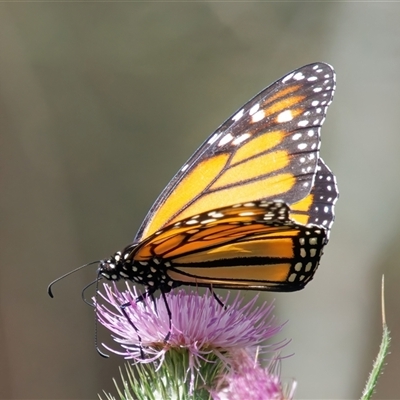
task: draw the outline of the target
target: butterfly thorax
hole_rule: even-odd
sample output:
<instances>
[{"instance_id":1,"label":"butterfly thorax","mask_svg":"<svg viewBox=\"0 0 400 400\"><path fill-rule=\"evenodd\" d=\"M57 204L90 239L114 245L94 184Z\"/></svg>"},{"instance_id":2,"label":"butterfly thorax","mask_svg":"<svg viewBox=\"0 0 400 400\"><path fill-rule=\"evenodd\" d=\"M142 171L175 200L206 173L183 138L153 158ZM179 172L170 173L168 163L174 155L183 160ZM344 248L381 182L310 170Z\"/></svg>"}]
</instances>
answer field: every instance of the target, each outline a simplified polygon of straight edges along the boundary
<instances>
[{"instance_id":1,"label":"butterfly thorax","mask_svg":"<svg viewBox=\"0 0 400 400\"><path fill-rule=\"evenodd\" d=\"M138 261L133 258L135 252L134 250L137 245L135 244L129 246L121 252L121 251L116 252L113 256L106 260L101 261L99 267L99 274L108 280L113 281L117 281L121 279L130 280L143 285L148 288L152 288L151 292L160 289L165 293L170 291L174 287L178 286L176 282L169 278L166 270L170 264L155 257L151 258L146 261Z\"/></svg>"}]
</instances>

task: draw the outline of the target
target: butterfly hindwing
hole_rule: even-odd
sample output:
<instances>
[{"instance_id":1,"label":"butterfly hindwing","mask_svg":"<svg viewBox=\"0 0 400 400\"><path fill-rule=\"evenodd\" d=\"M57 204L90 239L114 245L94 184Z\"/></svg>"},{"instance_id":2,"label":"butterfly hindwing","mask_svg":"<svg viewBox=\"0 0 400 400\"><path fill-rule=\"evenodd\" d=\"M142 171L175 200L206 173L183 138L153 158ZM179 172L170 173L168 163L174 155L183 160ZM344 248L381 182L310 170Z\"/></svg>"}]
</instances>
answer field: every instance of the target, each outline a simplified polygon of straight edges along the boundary
<instances>
[{"instance_id":1,"label":"butterfly hindwing","mask_svg":"<svg viewBox=\"0 0 400 400\"><path fill-rule=\"evenodd\" d=\"M300 68L288 74L265 89L248 102L219 127L199 148L175 176L160 195L148 213L135 238L135 242L140 242L163 227L180 220L206 211L231 205L236 203L278 198L290 205L300 200L309 194L314 182L319 155L320 139L320 128L325 118L327 108L331 101L335 87L335 75L332 67L323 63L315 63Z\"/></svg>"},{"instance_id":2,"label":"butterfly hindwing","mask_svg":"<svg viewBox=\"0 0 400 400\"><path fill-rule=\"evenodd\" d=\"M163 260L159 274L167 276L169 281L177 285L181 284L207 286L219 288L240 288L275 291L293 291L301 289L312 277L318 266L326 236L326 231L315 225L302 226L289 219L289 208L285 203L277 201L273 202L259 201L219 209L194 216L162 229L140 244L128 256L137 262L150 264L156 260ZM164 281L157 283L161 286L166 285Z\"/></svg>"},{"instance_id":3,"label":"butterfly hindwing","mask_svg":"<svg viewBox=\"0 0 400 400\"><path fill-rule=\"evenodd\" d=\"M314 224L323 227L327 232L326 243L328 240L331 227L334 221L334 206L338 197L338 190L336 182L336 178L321 158L318 161L317 171L314 185L310 193L303 199L291 205L291 209L290 218L303 225L310 224Z\"/></svg>"}]
</instances>

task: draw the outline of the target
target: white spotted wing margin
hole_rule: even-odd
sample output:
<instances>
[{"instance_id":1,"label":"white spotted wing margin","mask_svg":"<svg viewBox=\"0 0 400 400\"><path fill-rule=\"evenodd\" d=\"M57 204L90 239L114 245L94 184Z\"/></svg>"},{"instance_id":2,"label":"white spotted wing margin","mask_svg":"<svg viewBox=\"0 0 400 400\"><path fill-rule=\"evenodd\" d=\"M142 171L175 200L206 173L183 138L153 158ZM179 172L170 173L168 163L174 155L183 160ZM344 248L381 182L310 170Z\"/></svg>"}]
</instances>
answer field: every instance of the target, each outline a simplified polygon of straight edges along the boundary
<instances>
[{"instance_id":1,"label":"white spotted wing margin","mask_svg":"<svg viewBox=\"0 0 400 400\"><path fill-rule=\"evenodd\" d=\"M315 197L313 204L309 212L310 218L309 223L321 226L327 231L327 238L326 243L328 242L331 228L335 219L335 215L334 208L339 196L339 194L336 177L322 159L320 158L318 162L317 175L316 173L315 184L312 191L314 193Z\"/></svg>"},{"instance_id":2,"label":"white spotted wing margin","mask_svg":"<svg viewBox=\"0 0 400 400\"><path fill-rule=\"evenodd\" d=\"M328 242L330 233L335 217L334 207L339 196L336 178L321 157L318 161L317 171L315 179L315 183L309 195L304 201L310 203L306 208L298 207L298 203L291 206L291 218L305 225L310 224L323 228L326 232L326 245ZM303 222L305 218L307 222Z\"/></svg>"}]
</instances>

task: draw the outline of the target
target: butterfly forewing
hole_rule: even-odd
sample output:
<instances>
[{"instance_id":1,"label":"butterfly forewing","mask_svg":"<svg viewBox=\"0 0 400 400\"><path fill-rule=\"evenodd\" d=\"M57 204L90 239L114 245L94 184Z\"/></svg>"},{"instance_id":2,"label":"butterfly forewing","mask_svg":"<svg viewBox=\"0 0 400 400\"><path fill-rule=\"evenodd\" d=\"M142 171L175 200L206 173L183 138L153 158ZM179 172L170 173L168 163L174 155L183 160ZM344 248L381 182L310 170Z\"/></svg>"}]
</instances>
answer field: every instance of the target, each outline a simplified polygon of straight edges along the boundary
<instances>
[{"instance_id":1,"label":"butterfly forewing","mask_svg":"<svg viewBox=\"0 0 400 400\"><path fill-rule=\"evenodd\" d=\"M295 70L266 88L247 103L218 128L200 147L170 182L153 205L136 235L135 242L141 241L167 225L200 213L234 204L265 199L270 200L279 198L289 205L298 202L309 194L314 182L319 155L320 139L320 128L325 118L326 110L332 99L335 86L335 73L329 65L322 63L314 63Z\"/></svg>"}]
</instances>

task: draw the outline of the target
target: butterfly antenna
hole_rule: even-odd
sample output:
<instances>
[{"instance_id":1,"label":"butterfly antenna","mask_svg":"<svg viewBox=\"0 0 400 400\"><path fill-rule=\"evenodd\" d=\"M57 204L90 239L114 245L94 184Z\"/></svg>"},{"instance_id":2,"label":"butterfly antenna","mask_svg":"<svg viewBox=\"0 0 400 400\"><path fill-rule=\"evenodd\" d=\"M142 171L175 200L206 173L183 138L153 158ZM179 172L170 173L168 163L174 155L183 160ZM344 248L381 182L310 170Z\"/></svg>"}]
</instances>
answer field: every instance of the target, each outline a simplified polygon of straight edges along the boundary
<instances>
[{"instance_id":1,"label":"butterfly antenna","mask_svg":"<svg viewBox=\"0 0 400 400\"><path fill-rule=\"evenodd\" d=\"M99 275L97 279L89 285L83 289L86 290L92 284L96 283L95 302L94 306L95 308L95 316L94 337L94 342L96 350L101 357L105 358L109 358L109 355L106 354L101 351L98 345L98 302L99 292L98 288L99 282L100 281L102 277ZM86 300L83 295L83 293L82 292L83 299L86 303Z\"/></svg>"},{"instance_id":2,"label":"butterfly antenna","mask_svg":"<svg viewBox=\"0 0 400 400\"><path fill-rule=\"evenodd\" d=\"M56 283L63 279L80 270L84 268L94 264L97 264L101 261L94 261L87 264L81 266L67 273L56 279L50 283L47 290L50 297L52 298L54 297L52 291L52 286Z\"/></svg>"},{"instance_id":3,"label":"butterfly antenna","mask_svg":"<svg viewBox=\"0 0 400 400\"><path fill-rule=\"evenodd\" d=\"M99 277L95 280L86 285L82 290L81 296L83 301L88 305L92 307L96 307L94 306L96 305L87 300L85 294L88 288L89 288L93 285L96 284L96 302L97 300L98 282L98 281L102 279L102 277L101 276L97 276Z\"/></svg>"}]
</instances>

